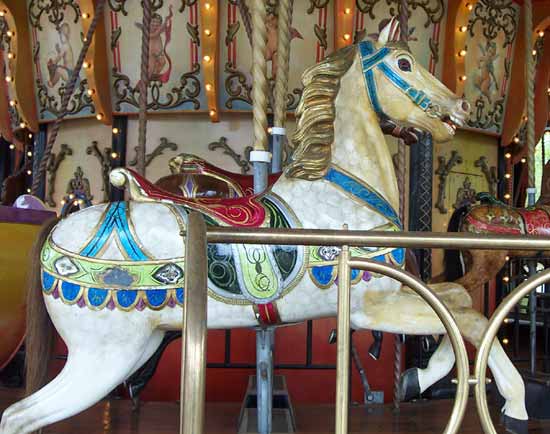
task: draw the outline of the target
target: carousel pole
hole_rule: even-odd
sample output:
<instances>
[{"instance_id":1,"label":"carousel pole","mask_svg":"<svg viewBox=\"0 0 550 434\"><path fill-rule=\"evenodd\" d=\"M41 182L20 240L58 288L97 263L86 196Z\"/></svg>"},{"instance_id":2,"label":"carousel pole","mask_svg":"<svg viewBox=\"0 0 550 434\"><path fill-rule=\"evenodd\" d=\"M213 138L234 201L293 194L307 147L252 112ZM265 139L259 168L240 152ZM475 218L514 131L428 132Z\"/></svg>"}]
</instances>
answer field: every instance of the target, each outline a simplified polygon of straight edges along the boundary
<instances>
[{"instance_id":1,"label":"carousel pole","mask_svg":"<svg viewBox=\"0 0 550 434\"><path fill-rule=\"evenodd\" d=\"M253 48L252 52L253 62L252 68L253 84L252 90L254 145L250 155L250 160L253 164L254 170L254 193L259 194L266 190L267 186L269 166L271 161L271 154L268 150L267 119L268 86L267 77L267 64L265 56L267 40L266 20L267 16L265 0L254 0L252 11L252 36ZM261 327L256 330L256 359L257 409L258 430L259 434L270 434L272 429L273 350L274 340L274 327Z\"/></svg>"},{"instance_id":2,"label":"carousel pole","mask_svg":"<svg viewBox=\"0 0 550 434\"><path fill-rule=\"evenodd\" d=\"M397 166L397 180L399 192L399 218L403 225L405 221L406 183L406 145L403 139L398 139ZM400 407L399 387L401 374L402 360L402 348L403 344L401 335L394 335L394 375L393 402L395 411L399 411ZM400 40L404 45L408 47L408 9L407 0L400 0L399 9Z\"/></svg>"},{"instance_id":3,"label":"carousel pole","mask_svg":"<svg viewBox=\"0 0 550 434\"><path fill-rule=\"evenodd\" d=\"M136 169L139 174L144 175L145 171L146 140L147 130L147 96L149 80L149 50L150 28L152 13L152 7L151 0L143 0L142 36L141 59L141 70L139 86L139 115L138 138L138 145L136 149Z\"/></svg>"},{"instance_id":4,"label":"carousel pole","mask_svg":"<svg viewBox=\"0 0 550 434\"><path fill-rule=\"evenodd\" d=\"M533 29L532 10L532 0L525 0L524 6L525 28L526 81L526 97L527 131L526 131L528 174L527 203L528 207L534 206L536 200L535 196L536 192L535 181L535 125L534 102L534 89L535 67L534 59L532 53L533 42L532 33ZM532 291L529 296L530 336L530 371L531 375L536 375L536 318L537 298L536 291ZM530 276L536 273L536 262L530 261L528 265Z\"/></svg>"},{"instance_id":5,"label":"carousel pole","mask_svg":"<svg viewBox=\"0 0 550 434\"><path fill-rule=\"evenodd\" d=\"M31 193L37 197L40 189L41 180L44 176L50 157L52 150L57 138L61 123L66 116L68 111L68 106L76 86L86 55L91 44L94 33L99 22L102 18L105 4L105 0L97 0L94 16L86 34L82 48L62 98L60 113L53 123L38 169L33 178Z\"/></svg>"},{"instance_id":6,"label":"carousel pole","mask_svg":"<svg viewBox=\"0 0 550 434\"><path fill-rule=\"evenodd\" d=\"M286 131L285 127L286 117L286 109L289 69L290 41L290 28L292 21L293 0L279 0L278 17L278 35L277 58L277 66L274 99L274 125L271 132L273 140L272 145L273 156L272 159L272 172L277 173L282 171L283 161L283 152L285 143Z\"/></svg>"}]
</instances>

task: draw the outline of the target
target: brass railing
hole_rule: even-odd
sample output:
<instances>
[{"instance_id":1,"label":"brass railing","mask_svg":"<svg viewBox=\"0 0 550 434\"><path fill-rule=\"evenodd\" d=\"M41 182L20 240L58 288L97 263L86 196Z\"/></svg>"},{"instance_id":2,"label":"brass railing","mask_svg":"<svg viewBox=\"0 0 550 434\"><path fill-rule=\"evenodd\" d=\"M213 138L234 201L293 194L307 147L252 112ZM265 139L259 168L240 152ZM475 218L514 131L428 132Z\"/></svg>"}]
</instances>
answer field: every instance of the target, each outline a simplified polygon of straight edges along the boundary
<instances>
[{"instance_id":1,"label":"brass railing","mask_svg":"<svg viewBox=\"0 0 550 434\"><path fill-rule=\"evenodd\" d=\"M206 350L207 262L206 250L207 242L214 243L269 244L319 246L326 245L343 247L339 257L337 378L336 415L335 433L348 434L348 408L350 329L350 269L360 269L388 276L399 281L413 290L429 304L442 322L450 338L455 355L457 368L457 391L451 415L444 431L445 434L455 434L461 425L467 403L469 386L475 385L476 404L485 434L497 434L488 411L486 392L486 374L489 351L501 323L516 303L532 290L550 280L550 270L542 272L526 281L505 298L491 318L477 354L474 377L469 377L468 359L463 339L452 315L440 299L419 279L398 267L370 260L349 257L349 246L502 250L529 250L533 251L550 250L550 237L499 235L482 235L421 232L373 232L369 231L286 229L206 227L199 213L191 213L188 220L186 246L185 284L182 351L182 366L181 415L180 434L204 434Z\"/></svg>"}]
</instances>

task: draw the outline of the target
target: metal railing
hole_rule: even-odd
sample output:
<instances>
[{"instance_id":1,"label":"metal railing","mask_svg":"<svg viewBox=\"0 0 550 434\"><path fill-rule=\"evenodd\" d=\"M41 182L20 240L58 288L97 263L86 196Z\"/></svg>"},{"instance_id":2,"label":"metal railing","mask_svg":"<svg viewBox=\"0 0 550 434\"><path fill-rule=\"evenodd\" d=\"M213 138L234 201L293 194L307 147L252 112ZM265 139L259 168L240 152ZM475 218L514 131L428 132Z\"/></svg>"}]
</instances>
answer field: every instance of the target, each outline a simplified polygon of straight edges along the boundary
<instances>
[{"instance_id":1,"label":"metal railing","mask_svg":"<svg viewBox=\"0 0 550 434\"><path fill-rule=\"evenodd\" d=\"M319 246L327 245L343 247L339 257L337 368L336 422L335 430L336 434L347 434L348 426L350 323L350 269L359 269L385 275L399 281L413 290L429 304L442 322L450 338L455 355L457 370L457 391L452 412L443 433L452 434L457 432L463 419L468 397L469 386L474 384L477 407L485 434L496 434L488 409L485 384L489 352L500 325L514 305L527 294L550 279L550 269L535 275L516 288L499 306L491 318L477 354L474 377L470 377L468 359L464 342L453 316L436 294L419 279L398 267L370 260L349 257L349 246L421 248L441 248L498 250L511 249L538 251L550 249L550 237L483 235L422 232L388 232L333 230L285 229L206 227L199 213L190 213L188 222L186 238L185 295L183 319L181 413L180 434L199 434L204 432L206 357L207 243L267 244Z\"/></svg>"}]
</instances>

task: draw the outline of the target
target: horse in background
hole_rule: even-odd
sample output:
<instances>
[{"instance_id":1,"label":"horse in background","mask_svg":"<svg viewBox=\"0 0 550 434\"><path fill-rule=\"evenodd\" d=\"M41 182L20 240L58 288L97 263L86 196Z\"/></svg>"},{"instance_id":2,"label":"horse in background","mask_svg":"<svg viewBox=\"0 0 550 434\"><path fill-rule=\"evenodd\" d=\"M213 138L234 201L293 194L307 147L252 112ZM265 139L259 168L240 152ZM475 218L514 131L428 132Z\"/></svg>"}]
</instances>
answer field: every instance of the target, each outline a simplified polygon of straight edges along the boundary
<instances>
[{"instance_id":1,"label":"horse in background","mask_svg":"<svg viewBox=\"0 0 550 434\"><path fill-rule=\"evenodd\" d=\"M477 198L481 203L477 205L467 204L455 210L451 217L448 226L448 232L461 232L477 234L550 235L550 161L544 165L541 187L541 194L535 206L531 208L517 208L501 202L486 193L478 194ZM452 281L464 286L470 293L493 279L504 266L509 258L522 257L533 257L533 251L511 250L467 250L463 251L453 250L445 250L445 269L444 276L438 280ZM550 252L542 251L535 254L542 257L550 257Z\"/></svg>"}]
</instances>

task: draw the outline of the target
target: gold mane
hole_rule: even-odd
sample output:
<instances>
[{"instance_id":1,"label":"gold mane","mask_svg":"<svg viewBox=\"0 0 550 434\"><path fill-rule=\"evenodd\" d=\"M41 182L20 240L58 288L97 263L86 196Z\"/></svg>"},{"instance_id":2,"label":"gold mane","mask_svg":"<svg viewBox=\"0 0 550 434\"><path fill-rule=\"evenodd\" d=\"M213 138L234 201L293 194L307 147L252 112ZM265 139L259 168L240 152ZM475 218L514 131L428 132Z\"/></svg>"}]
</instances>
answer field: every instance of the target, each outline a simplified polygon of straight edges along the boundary
<instances>
[{"instance_id":1,"label":"gold mane","mask_svg":"<svg viewBox=\"0 0 550 434\"><path fill-rule=\"evenodd\" d=\"M326 173L331 160L331 149L334 141L335 99L339 91L341 78L350 68L355 58L356 46L352 45L335 52L319 63L308 68L302 75L302 81L304 88L300 102L296 110L297 121L297 127L292 137L294 150L290 159L290 163L285 170L285 174L290 177L314 180L322 178Z\"/></svg>"}]
</instances>

